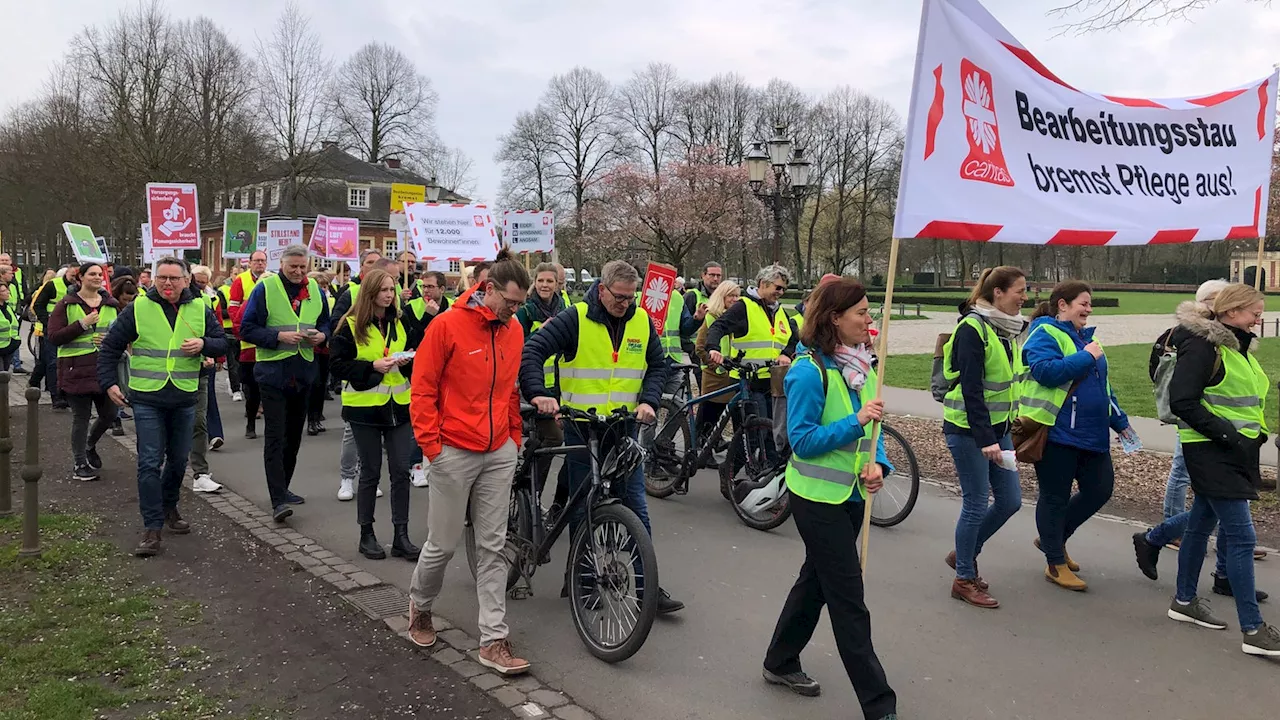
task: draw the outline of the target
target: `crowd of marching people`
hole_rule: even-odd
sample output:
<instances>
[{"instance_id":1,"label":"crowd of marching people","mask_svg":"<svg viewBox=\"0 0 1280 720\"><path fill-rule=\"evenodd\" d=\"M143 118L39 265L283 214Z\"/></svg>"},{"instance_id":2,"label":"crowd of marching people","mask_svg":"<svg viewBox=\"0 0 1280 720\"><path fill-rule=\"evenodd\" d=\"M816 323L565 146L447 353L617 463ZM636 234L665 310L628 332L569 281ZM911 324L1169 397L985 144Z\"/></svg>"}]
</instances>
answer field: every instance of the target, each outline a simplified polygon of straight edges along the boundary
<instances>
[{"instance_id":1,"label":"crowd of marching people","mask_svg":"<svg viewBox=\"0 0 1280 720\"><path fill-rule=\"evenodd\" d=\"M701 394L735 382L721 364L731 355L778 366L786 393L790 507L807 552L763 658L763 679L808 696L821 691L799 662L825 604L838 649L866 718L896 718L896 698L872 645L857 547L867 503L893 469L872 428L889 410L879 396L872 311L865 287L851 279L828 274L793 312L781 304L792 278L785 268L770 264L744 285L725 278L721 264L708 262L696 284L673 298L664 324L657 328L637 303L640 275L625 261L610 261L577 303L567 292L564 267L545 262L530 271L508 253L467 268L451 296L445 274L367 249L354 276L310 271L306 247L291 246L273 273L261 251L230 277L168 256L140 273L95 262L63 268L31 289L0 253L0 367L19 372L19 328L28 296L40 346L29 383L47 387L57 410L70 409L75 479L95 480L103 467L96 443L130 417L137 428L139 506L144 528L135 555L160 553L165 535L191 532L178 508L184 474L190 464L195 492L218 492L207 455L227 443L216 394L223 371L232 402L243 403L246 441L262 438L263 471L274 521L284 523L307 501L292 489L302 440L342 424L336 500L355 501L357 551L366 558L412 561L409 637L422 646L435 644L432 607L468 520L477 543L476 589L483 665L510 675L530 666L514 652L505 618L506 538L512 478L523 437L522 401L535 406L541 445L582 445L584 433L575 423L553 419L561 408L632 411L640 425L652 423L662 399L680 387L673 363L701 365ZM1084 571L1067 550L1070 539L1109 501L1114 484L1113 434L1126 449L1141 445L1110 382L1107 354L1089 326L1093 290L1081 281L1062 282L1027 317L1028 279L1018 267L997 267L982 272L951 333L940 340L933 391L943 408L943 436L954 463L963 501L946 564L955 571L951 596L977 608L997 609L999 588L978 572L981 550L1022 505L1018 461L1034 465L1038 490L1035 519L1046 582L1073 592L1088 589ZM1179 438L1161 524L1132 538L1139 569L1154 580L1162 547L1177 549L1177 588L1167 615L1204 628L1226 628L1197 590L1209 534L1218 533L1212 591L1234 598L1245 653L1280 656L1280 633L1261 618L1252 563L1259 554L1248 504L1259 496L1259 449L1269 436L1263 412L1269 382L1251 351L1264 306L1262 294L1244 285L1211 280L1177 310L1173 327L1154 344L1150 372ZM590 470L585 456L571 451L562 467L550 513L557 514ZM619 498L650 529L642 466L625 484ZM393 530L389 549L373 531L385 475ZM409 509L414 486L428 492L427 528L411 528ZM699 405L696 422L714 424L727 405L710 400ZM684 605L662 588L658 612L677 612ZM768 415L767 377L750 389ZM535 469L539 493L549 476L549 461ZM333 421L324 412L331 399L342 408Z\"/></svg>"}]
</instances>

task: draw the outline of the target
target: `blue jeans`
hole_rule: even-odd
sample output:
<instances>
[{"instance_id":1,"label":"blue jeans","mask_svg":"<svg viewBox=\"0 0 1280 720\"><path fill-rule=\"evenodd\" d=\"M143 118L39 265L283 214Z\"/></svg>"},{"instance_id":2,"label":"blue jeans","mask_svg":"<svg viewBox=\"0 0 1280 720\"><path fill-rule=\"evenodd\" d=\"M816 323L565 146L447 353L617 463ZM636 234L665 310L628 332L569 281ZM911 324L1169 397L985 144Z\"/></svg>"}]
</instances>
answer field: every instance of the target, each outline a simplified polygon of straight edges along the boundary
<instances>
[{"instance_id":1,"label":"blue jeans","mask_svg":"<svg viewBox=\"0 0 1280 720\"><path fill-rule=\"evenodd\" d=\"M982 453L973 437L959 434L943 434L954 461L962 494L962 509L955 529L956 574L958 579L971 580L977 576L976 560L984 545L1021 507L1021 492L1018 474L989 461ZM1007 433L998 443L1003 450L1013 450L1011 438ZM988 504L990 496L994 496L994 503Z\"/></svg>"},{"instance_id":2,"label":"blue jeans","mask_svg":"<svg viewBox=\"0 0 1280 720\"><path fill-rule=\"evenodd\" d=\"M208 389L208 403L206 416L207 430L207 436L209 439L216 438L225 438L224 431L220 415L220 410L217 402L215 385L217 376L216 373L209 376Z\"/></svg>"},{"instance_id":3,"label":"blue jeans","mask_svg":"<svg viewBox=\"0 0 1280 720\"><path fill-rule=\"evenodd\" d=\"M1247 500L1214 498L1196 494L1178 557L1177 600L1188 603L1197 596L1197 587L1209 536L1216 523L1220 524L1223 540L1220 545L1225 545L1226 573L1234 595L1241 630L1247 632L1257 629L1263 624L1256 597L1253 553L1256 543L1256 536Z\"/></svg>"},{"instance_id":4,"label":"blue jeans","mask_svg":"<svg viewBox=\"0 0 1280 720\"><path fill-rule=\"evenodd\" d=\"M165 510L176 508L179 500L182 481L192 443L195 414L195 404L178 408L160 407L134 402L134 419L136 428L139 508L146 530L159 530L163 527Z\"/></svg>"},{"instance_id":5,"label":"blue jeans","mask_svg":"<svg viewBox=\"0 0 1280 720\"><path fill-rule=\"evenodd\" d=\"M1184 537L1191 515L1191 511L1187 511L1167 519L1159 525L1147 532L1146 537L1147 541L1153 545L1160 547L1167 545L1174 540L1178 540ZM1215 574L1220 577L1227 577L1227 566L1225 550L1225 540L1221 527L1219 527L1217 536Z\"/></svg>"},{"instance_id":6,"label":"blue jeans","mask_svg":"<svg viewBox=\"0 0 1280 720\"><path fill-rule=\"evenodd\" d=\"M640 519L648 532L652 535L644 485L643 463L626 480L624 487L620 488L614 487L614 492L620 497L622 504L632 510ZM591 466L588 450L566 453L564 463L570 499L582 484L590 481ZM586 445L585 430L580 430L575 422L564 422L564 445ZM613 444L614 433L608 433L601 437L600 450L602 462ZM583 509L578 507L570 518L570 538L575 533L582 518ZM633 439L636 435L636 429L632 423L624 431L619 428L618 432L625 432Z\"/></svg>"},{"instance_id":7,"label":"blue jeans","mask_svg":"<svg viewBox=\"0 0 1280 720\"><path fill-rule=\"evenodd\" d=\"M1165 521L1187 512L1186 501L1190 478L1183 454L1182 444L1179 436L1176 442L1171 469L1167 481L1163 507L1163 514Z\"/></svg>"}]
</instances>

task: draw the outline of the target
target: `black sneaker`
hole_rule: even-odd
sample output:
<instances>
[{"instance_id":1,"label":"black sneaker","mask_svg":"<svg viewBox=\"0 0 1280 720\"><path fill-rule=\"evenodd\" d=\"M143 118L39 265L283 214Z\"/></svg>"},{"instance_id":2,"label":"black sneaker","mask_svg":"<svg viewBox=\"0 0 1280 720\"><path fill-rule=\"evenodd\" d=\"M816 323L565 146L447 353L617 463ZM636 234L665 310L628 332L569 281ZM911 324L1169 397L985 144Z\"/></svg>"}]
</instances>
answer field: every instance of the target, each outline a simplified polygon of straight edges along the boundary
<instances>
[{"instance_id":1,"label":"black sneaker","mask_svg":"<svg viewBox=\"0 0 1280 720\"><path fill-rule=\"evenodd\" d=\"M1132 537L1137 563L1140 569L1145 576L1152 580L1158 580L1157 564L1161 547L1151 544L1147 539L1147 531L1134 533Z\"/></svg>"},{"instance_id":2,"label":"black sneaker","mask_svg":"<svg viewBox=\"0 0 1280 720\"><path fill-rule=\"evenodd\" d=\"M1234 597L1229 578L1217 576L1215 572L1213 575L1213 585L1212 589L1214 593L1230 597ZM1269 598L1269 593L1264 591L1255 589L1257 603L1265 601Z\"/></svg>"},{"instance_id":3,"label":"black sneaker","mask_svg":"<svg viewBox=\"0 0 1280 720\"><path fill-rule=\"evenodd\" d=\"M78 481L85 482L97 481L101 478L98 470L87 464L80 464L75 467L73 474L73 479Z\"/></svg>"},{"instance_id":4,"label":"black sneaker","mask_svg":"<svg viewBox=\"0 0 1280 720\"><path fill-rule=\"evenodd\" d=\"M820 684L802 671L798 671L781 675L775 674L765 669L762 673L764 680L771 684L785 686L797 694L808 697L815 697L821 694Z\"/></svg>"},{"instance_id":5,"label":"black sneaker","mask_svg":"<svg viewBox=\"0 0 1280 720\"><path fill-rule=\"evenodd\" d=\"M258 436L254 424L250 424L246 426L246 431L244 437L251 440L253 439L257 439Z\"/></svg>"},{"instance_id":6,"label":"black sneaker","mask_svg":"<svg viewBox=\"0 0 1280 720\"><path fill-rule=\"evenodd\" d=\"M664 615L680 611L685 607L684 603L675 600L669 595L665 589L659 588L658 609L658 615Z\"/></svg>"},{"instance_id":7,"label":"black sneaker","mask_svg":"<svg viewBox=\"0 0 1280 720\"><path fill-rule=\"evenodd\" d=\"M287 490L284 503L288 505L298 505L305 504L306 500L301 496Z\"/></svg>"},{"instance_id":8,"label":"black sneaker","mask_svg":"<svg viewBox=\"0 0 1280 720\"><path fill-rule=\"evenodd\" d=\"M125 435L120 419L117 418L113 423L111 428L111 432L112 436L119 437Z\"/></svg>"},{"instance_id":9,"label":"black sneaker","mask_svg":"<svg viewBox=\"0 0 1280 720\"><path fill-rule=\"evenodd\" d=\"M86 449L86 458L89 465L96 470L101 470L103 466L102 460L97 452L96 447L91 446Z\"/></svg>"},{"instance_id":10,"label":"black sneaker","mask_svg":"<svg viewBox=\"0 0 1280 720\"><path fill-rule=\"evenodd\" d=\"M293 514L292 508L285 504L283 504L274 508L273 513L273 520L278 523L282 523Z\"/></svg>"}]
</instances>

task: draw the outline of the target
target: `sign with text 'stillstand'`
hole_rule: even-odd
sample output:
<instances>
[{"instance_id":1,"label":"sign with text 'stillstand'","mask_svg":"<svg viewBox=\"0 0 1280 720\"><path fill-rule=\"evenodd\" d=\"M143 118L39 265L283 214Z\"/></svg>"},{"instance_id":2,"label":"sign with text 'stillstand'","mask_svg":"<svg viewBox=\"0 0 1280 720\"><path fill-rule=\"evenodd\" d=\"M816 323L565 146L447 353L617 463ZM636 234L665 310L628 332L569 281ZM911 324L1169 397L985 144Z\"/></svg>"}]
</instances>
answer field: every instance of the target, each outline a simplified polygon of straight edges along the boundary
<instances>
[{"instance_id":1,"label":"sign with text 'stillstand'","mask_svg":"<svg viewBox=\"0 0 1280 720\"><path fill-rule=\"evenodd\" d=\"M149 183L146 187L148 218L152 231L154 249L158 250L201 249L197 191L195 184L179 184Z\"/></svg>"},{"instance_id":2,"label":"sign with text 'stillstand'","mask_svg":"<svg viewBox=\"0 0 1280 720\"><path fill-rule=\"evenodd\" d=\"M283 251L291 245L302 245L304 229L303 220L268 220L265 232L259 239L266 242L262 249L267 253L268 263L268 270L279 272Z\"/></svg>"},{"instance_id":3,"label":"sign with text 'stillstand'","mask_svg":"<svg viewBox=\"0 0 1280 720\"><path fill-rule=\"evenodd\" d=\"M1034 244L1129 245L1257 238L1265 226L1275 124L1277 74L1212 94L1172 99L1128 98L1076 89L1047 69L976 0L924 0L894 231L896 237L948 239Z\"/></svg>"},{"instance_id":4,"label":"sign with text 'stillstand'","mask_svg":"<svg viewBox=\"0 0 1280 720\"><path fill-rule=\"evenodd\" d=\"M223 242L222 254L224 258L231 258L248 257L258 249L259 210L226 209L224 213Z\"/></svg>"},{"instance_id":5,"label":"sign with text 'stillstand'","mask_svg":"<svg viewBox=\"0 0 1280 720\"><path fill-rule=\"evenodd\" d=\"M656 332L662 333L672 296L676 291L677 269L669 265L649 262L641 288L641 308L647 312L653 322Z\"/></svg>"},{"instance_id":6,"label":"sign with text 'stillstand'","mask_svg":"<svg viewBox=\"0 0 1280 720\"><path fill-rule=\"evenodd\" d=\"M497 235L491 213L485 204L413 203L407 206L406 211L413 250L420 260L452 260L468 262L477 262L495 257L499 249Z\"/></svg>"},{"instance_id":7,"label":"sign with text 'stillstand'","mask_svg":"<svg viewBox=\"0 0 1280 720\"><path fill-rule=\"evenodd\" d=\"M359 254L359 221L355 218L349 218L327 217L326 239L327 243L325 257L330 260L339 261L347 261L357 259Z\"/></svg>"},{"instance_id":8,"label":"sign with text 'stillstand'","mask_svg":"<svg viewBox=\"0 0 1280 720\"><path fill-rule=\"evenodd\" d=\"M391 230L404 231L408 229L407 216L404 209L408 204L425 202L426 194L426 187L422 185L411 184L393 183L391 187L389 225Z\"/></svg>"},{"instance_id":9,"label":"sign with text 'stillstand'","mask_svg":"<svg viewBox=\"0 0 1280 720\"><path fill-rule=\"evenodd\" d=\"M108 259L104 250L99 244L91 227L87 225L65 222L62 226L65 234L72 247L74 255L79 262L87 262L91 261L104 262Z\"/></svg>"},{"instance_id":10,"label":"sign with text 'stillstand'","mask_svg":"<svg viewBox=\"0 0 1280 720\"><path fill-rule=\"evenodd\" d=\"M555 248L554 216L553 211L519 210L514 211L509 210L503 212L503 242L519 255L534 252L552 252Z\"/></svg>"}]
</instances>

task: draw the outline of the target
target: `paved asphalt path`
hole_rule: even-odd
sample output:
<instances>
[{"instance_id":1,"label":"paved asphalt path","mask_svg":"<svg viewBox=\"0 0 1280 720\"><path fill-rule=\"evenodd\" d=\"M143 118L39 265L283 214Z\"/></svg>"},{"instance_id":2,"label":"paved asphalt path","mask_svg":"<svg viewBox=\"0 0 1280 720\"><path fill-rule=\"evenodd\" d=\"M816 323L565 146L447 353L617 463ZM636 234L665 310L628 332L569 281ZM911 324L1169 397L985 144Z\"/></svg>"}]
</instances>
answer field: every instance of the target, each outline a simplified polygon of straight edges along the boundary
<instances>
[{"instance_id":1,"label":"paved asphalt path","mask_svg":"<svg viewBox=\"0 0 1280 720\"><path fill-rule=\"evenodd\" d=\"M1272 718L1280 698L1280 663L1243 655L1234 607L1229 599L1211 595L1219 615L1232 624L1227 631L1201 630L1166 618L1176 571L1175 554L1163 552L1160 581L1148 581L1134 566L1130 525L1098 518L1088 524L1070 545L1092 588L1086 593L1071 593L1044 582L1041 557L1033 547L1034 508L1024 508L987 547L980 567L1004 607L994 611L977 610L949 597L952 574L941 559L951 546L959 499L927 485L915 511L899 528L872 531L867 598L873 615L875 644L900 699L900 717L911 720L1134 718ZM705 471L695 478L689 496L650 503L663 586L689 606L681 614L658 620L644 648L629 661L612 667L593 659L579 643L560 589L566 541L534 580L535 597L508 603L513 642L543 680L559 686L606 720L786 718L832 719L860 717L825 616L803 658L805 669L824 685L821 698L805 699L761 682L760 663L781 606L803 559L803 547L792 523L768 534L741 525L719 496L714 475ZM369 562L358 555L355 504L335 500L341 427L338 403L330 402L327 434L305 440L292 489L307 498L288 524L335 552L407 591L412 565L396 558ZM228 445L210 456L216 478L265 508L268 498L262 471L262 440L243 440L243 406L222 395L221 406L228 433ZM461 542L436 611L475 633L475 593ZM427 490L412 490L412 536L424 539ZM1280 592L1280 557L1257 564L1260 587ZM384 496L377 508L379 538L390 543L389 504ZM1275 605L1263 604L1264 616L1280 624ZM1207 594L1211 562L1206 565L1202 587Z\"/></svg>"}]
</instances>

